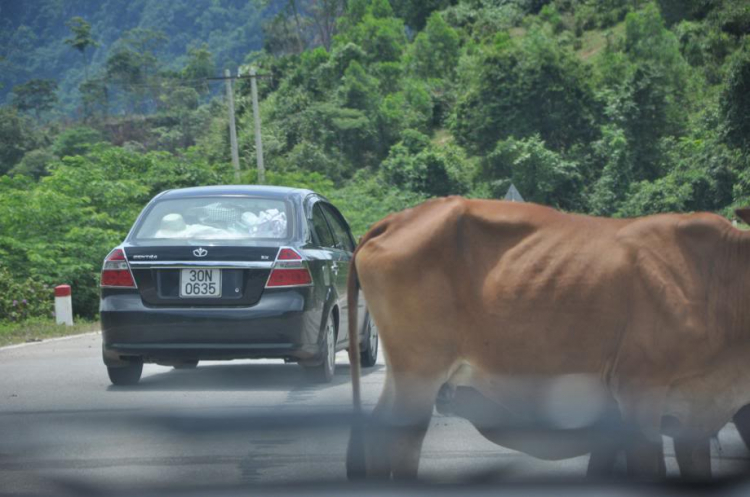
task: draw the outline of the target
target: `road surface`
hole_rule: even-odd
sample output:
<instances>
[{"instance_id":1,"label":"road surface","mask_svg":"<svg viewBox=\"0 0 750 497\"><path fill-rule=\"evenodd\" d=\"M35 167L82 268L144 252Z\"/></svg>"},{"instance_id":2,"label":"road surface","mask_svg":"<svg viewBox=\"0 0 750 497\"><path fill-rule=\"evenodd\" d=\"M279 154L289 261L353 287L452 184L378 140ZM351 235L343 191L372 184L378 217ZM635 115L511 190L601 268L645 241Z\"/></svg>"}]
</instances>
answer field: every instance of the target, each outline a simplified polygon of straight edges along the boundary
<instances>
[{"instance_id":1,"label":"road surface","mask_svg":"<svg viewBox=\"0 0 750 497\"><path fill-rule=\"evenodd\" d=\"M331 385L315 385L307 382L300 367L276 361L203 362L194 370L179 370L146 364L140 385L124 388L111 386L100 358L101 337L96 333L0 350L0 494L58 493L60 482L83 484L100 492L162 488L217 488L228 485L281 484L310 481L345 481L344 457L348 432L341 428L321 423L319 413L346 413L350 403L349 367L345 351L337 355L338 368L335 380ZM485 441L465 420L435 416L425 441L419 477L428 481L453 482L481 476L504 475L517 479L580 477L585 471L588 456L557 462L540 461ZM713 446L715 473L730 474L747 464L748 453L732 425L726 426ZM363 399L370 408L376 401L385 377L382 356L378 365L363 375ZM257 419L286 420L289 415L296 425L283 427L256 424ZM666 444L668 470L673 474L677 470L669 440ZM308 412L315 426L303 426Z\"/></svg>"}]
</instances>

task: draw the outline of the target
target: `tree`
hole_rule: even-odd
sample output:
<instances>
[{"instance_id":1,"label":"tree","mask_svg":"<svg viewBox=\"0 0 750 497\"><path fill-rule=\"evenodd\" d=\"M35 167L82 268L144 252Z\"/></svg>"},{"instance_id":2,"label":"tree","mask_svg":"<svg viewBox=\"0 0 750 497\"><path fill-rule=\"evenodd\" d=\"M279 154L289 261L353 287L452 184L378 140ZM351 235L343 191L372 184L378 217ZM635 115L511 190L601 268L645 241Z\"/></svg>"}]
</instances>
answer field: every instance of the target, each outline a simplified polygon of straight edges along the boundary
<instances>
[{"instance_id":1,"label":"tree","mask_svg":"<svg viewBox=\"0 0 750 497\"><path fill-rule=\"evenodd\" d=\"M188 61L182 72L182 77L192 81L192 87L202 94L207 94L210 90L207 79L215 75L216 69L211 52L208 49L208 45L204 43L199 48L191 48L188 53Z\"/></svg>"},{"instance_id":2,"label":"tree","mask_svg":"<svg viewBox=\"0 0 750 497\"><path fill-rule=\"evenodd\" d=\"M346 1L342 0L317 0L311 2L309 13L317 32L317 40L328 51L330 51L333 38L336 32L337 22L346 9Z\"/></svg>"},{"instance_id":3,"label":"tree","mask_svg":"<svg viewBox=\"0 0 750 497\"><path fill-rule=\"evenodd\" d=\"M369 76L363 67L357 61L352 61L346 70L339 91L341 100L344 106L365 111L370 111L376 108L379 97L377 80L371 76Z\"/></svg>"},{"instance_id":4,"label":"tree","mask_svg":"<svg viewBox=\"0 0 750 497\"><path fill-rule=\"evenodd\" d=\"M668 25L671 26L683 20L691 20L700 19L706 16L714 6L713 0L658 0L657 2L662 16Z\"/></svg>"},{"instance_id":5,"label":"tree","mask_svg":"<svg viewBox=\"0 0 750 497\"><path fill-rule=\"evenodd\" d=\"M387 158L382 165L382 171L384 176L389 183L403 189L416 193L428 196L444 196L454 194L465 194L468 190L468 180L466 173L466 160L461 150L454 146L438 147L432 145L427 137L411 130L407 130L402 141L392 147Z\"/></svg>"},{"instance_id":6,"label":"tree","mask_svg":"<svg viewBox=\"0 0 750 497\"><path fill-rule=\"evenodd\" d=\"M731 145L742 149L746 154L750 155L750 50L747 44L733 56L729 65L728 76L722 90L720 101L720 106L723 123L725 140Z\"/></svg>"},{"instance_id":7,"label":"tree","mask_svg":"<svg viewBox=\"0 0 750 497\"><path fill-rule=\"evenodd\" d=\"M84 63L85 79L88 80L88 58L86 54L86 49L90 47L95 48L101 45L92 37L90 24L80 17L72 17L66 24L73 33L73 36L64 40L64 43L68 45L72 48L80 52L84 58Z\"/></svg>"},{"instance_id":8,"label":"tree","mask_svg":"<svg viewBox=\"0 0 750 497\"><path fill-rule=\"evenodd\" d=\"M28 111L33 110L37 118L40 119L42 113L51 109L57 101L57 82L49 79L32 79L25 83L14 87L12 91L13 97L12 102L20 111Z\"/></svg>"},{"instance_id":9,"label":"tree","mask_svg":"<svg viewBox=\"0 0 750 497\"><path fill-rule=\"evenodd\" d=\"M511 182L517 187L526 200L569 210L579 210L581 206L581 175L576 164L565 159L559 153L548 149L538 135L523 140L511 139L498 142L494 150L481 161L480 168L482 178L491 183L493 196L500 199L506 192Z\"/></svg>"},{"instance_id":10,"label":"tree","mask_svg":"<svg viewBox=\"0 0 750 497\"><path fill-rule=\"evenodd\" d=\"M394 10L398 16L404 19L407 25L416 31L421 31L424 27L429 17L435 12L450 6L453 2L450 0L394 0L393 5Z\"/></svg>"},{"instance_id":11,"label":"tree","mask_svg":"<svg viewBox=\"0 0 750 497\"><path fill-rule=\"evenodd\" d=\"M352 42L361 47L367 55L368 62L391 62L400 60L407 42L403 20L387 15L390 11L390 6L386 0L382 0L382 2L371 5L361 21L341 35L340 43Z\"/></svg>"},{"instance_id":12,"label":"tree","mask_svg":"<svg viewBox=\"0 0 750 497\"><path fill-rule=\"evenodd\" d=\"M441 78L451 79L456 69L460 53L460 44L459 35L443 19L440 14L436 12L431 15L424 30L418 34L411 47L411 69L419 78Z\"/></svg>"},{"instance_id":13,"label":"tree","mask_svg":"<svg viewBox=\"0 0 750 497\"><path fill-rule=\"evenodd\" d=\"M530 32L519 42L508 40L494 47L487 47L476 60L476 65L469 70L474 76L468 80L468 87L458 99L451 127L458 141L473 153L482 154L493 149L498 139L527 138L537 134L552 150L561 150L582 142L590 142L596 135L594 124L597 107L591 86L588 70L573 53L557 44L537 28Z\"/></svg>"},{"instance_id":14,"label":"tree","mask_svg":"<svg viewBox=\"0 0 750 497\"><path fill-rule=\"evenodd\" d=\"M131 98L136 106L147 107L149 103L146 99L150 94L152 106L156 104L162 88L155 79L158 73L158 53L167 40L163 32L140 28L136 28L126 32L119 42L119 46L112 51L106 61L106 75Z\"/></svg>"},{"instance_id":15,"label":"tree","mask_svg":"<svg viewBox=\"0 0 750 497\"><path fill-rule=\"evenodd\" d=\"M12 107L5 106L0 108L0 175L5 174L17 164L24 156L28 152L36 148L40 141L30 121L26 116L19 114L17 110Z\"/></svg>"},{"instance_id":16,"label":"tree","mask_svg":"<svg viewBox=\"0 0 750 497\"><path fill-rule=\"evenodd\" d=\"M8 173L10 175L25 175L37 179L48 174L48 166L59 159L49 149L41 148L27 152L18 164L11 169Z\"/></svg>"},{"instance_id":17,"label":"tree","mask_svg":"<svg viewBox=\"0 0 750 497\"><path fill-rule=\"evenodd\" d=\"M81 100L83 105L84 115L87 119L98 114L103 117L107 117L109 110L109 92L107 84L103 77L89 79L83 82L79 87L79 91L81 95Z\"/></svg>"},{"instance_id":18,"label":"tree","mask_svg":"<svg viewBox=\"0 0 750 497\"><path fill-rule=\"evenodd\" d=\"M69 156L84 155L90 151L95 144L103 142L104 138L100 132L94 129L84 126L77 126L65 130L56 137L51 150L54 155L61 158Z\"/></svg>"}]
</instances>

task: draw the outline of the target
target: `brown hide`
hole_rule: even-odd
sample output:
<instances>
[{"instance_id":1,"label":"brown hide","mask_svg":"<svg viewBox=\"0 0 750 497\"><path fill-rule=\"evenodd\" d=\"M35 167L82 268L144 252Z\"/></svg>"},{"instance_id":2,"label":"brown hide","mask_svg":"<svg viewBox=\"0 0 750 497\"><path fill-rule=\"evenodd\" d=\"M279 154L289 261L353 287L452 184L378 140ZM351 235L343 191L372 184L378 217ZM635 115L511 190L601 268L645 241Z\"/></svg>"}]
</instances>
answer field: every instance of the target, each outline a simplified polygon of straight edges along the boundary
<instances>
[{"instance_id":1,"label":"brown hide","mask_svg":"<svg viewBox=\"0 0 750 497\"><path fill-rule=\"evenodd\" d=\"M445 383L468 386L511 410L521 397L515 378L556 378L562 375L586 375L597 380L619 410L624 422L636 428L646 442L659 443L662 417L667 413L677 418L680 431L696 438L709 436L735 413L729 408L713 408L711 416L694 414L710 403L705 397L737 380L738 369L730 366L706 380L696 380L721 361L740 362L745 356L734 347L744 345L747 328L744 282L750 263L750 234L741 233L723 218L711 214L667 215L621 220L566 214L539 205L453 198L434 200L386 218L372 228L356 251L350 291L357 277L379 332L388 365L386 385L374 413L383 432L373 434L367 445L367 465L369 473L415 476L421 443L439 388ZM722 403L740 406L750 400L748 389L736 388Z\"/></svg>"}]
</instances>

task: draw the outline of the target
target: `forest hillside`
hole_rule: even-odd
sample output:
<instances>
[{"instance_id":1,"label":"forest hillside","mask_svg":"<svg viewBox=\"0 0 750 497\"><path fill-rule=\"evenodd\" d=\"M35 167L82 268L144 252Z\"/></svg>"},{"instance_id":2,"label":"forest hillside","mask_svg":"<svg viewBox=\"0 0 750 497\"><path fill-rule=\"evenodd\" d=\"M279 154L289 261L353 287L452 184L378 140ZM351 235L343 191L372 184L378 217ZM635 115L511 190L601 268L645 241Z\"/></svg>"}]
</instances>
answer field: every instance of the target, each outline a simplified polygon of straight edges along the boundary
<instances>
[{"instance_id":1,"label":"forest hillside","mask_svg":"<svg viewBox=\"0 0 750 497\"><path fill-rule=\"evenodd\" d=\"M258 70L263 144L268 183L310 187L330 197L340 207L358 236L384 215L435 196L455 194L479 198L502 198L513 183L526 200L569 211L624 218L661 212L711 211L732 218L732 208L750 204L750 2L734 0L299 0L260 1L54 0L27 2L0 0L0 72L6 104L0 107L0 319L18 320L50 311L44 299L19 299L19 295L47 295L49 285L64 282L74 285L76 312L92 317L97 313L97 278L103 256L122 239L143 205L155 194L168 188L233 182L223 81L210 80L227 69L247 73L252 66ZM250 84L244 79L234 82L243 183L257 182Z\"/></svg>"}]
</instances>

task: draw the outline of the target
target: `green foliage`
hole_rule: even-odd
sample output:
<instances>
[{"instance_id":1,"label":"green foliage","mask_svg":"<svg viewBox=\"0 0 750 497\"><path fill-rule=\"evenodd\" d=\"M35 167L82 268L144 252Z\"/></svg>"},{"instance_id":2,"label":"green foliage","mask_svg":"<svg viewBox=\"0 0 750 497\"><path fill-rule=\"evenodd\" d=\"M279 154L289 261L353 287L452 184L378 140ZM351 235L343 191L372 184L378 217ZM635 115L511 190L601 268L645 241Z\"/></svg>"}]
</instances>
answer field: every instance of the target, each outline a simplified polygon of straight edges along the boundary
<instances>
[{"instance_id":1,"label":"green foliage","mask_svg":"<svg viewBox=\"0 0 750 497\"><path fill-rule=\"evenodd\" d=\"M675 35L665 27L664 21L658 10L653 4L648 4L644 10L628 14L625 23L626 33L624 44L624 51L633 63L650 63L661 71L670 86L668 89L680 95L684 92L687 79L688 67L679 50L679 43Z\"/></svg>"},{"instance_id":2,"label":"green foliage","mask_svg":"<svg viewBox=\"0 0 750 497\"><path fill-rule=\"evenodd\" d=\"M718 8L711 13L710 16L714 22L720 26L722 30L736 37L741 37L750 34L750 5L746 4L748 2L725 0L718 3Z\"/></svg>"},{"instance_id":3,"label":"green foliage","mask_svg":"<svg viewBox=\"0 0 750 497\"><path fill-rule=\"evenodd\" d=\"M469 150L478 154L485 153L493 148L497 140L511 137L524 138L539 134L550 148L558 150L570 147L576 143L589 141L595 136L594 119L596 108L586 69L569 51L559 46L539 29L529 33L518 43L512 42L497 48L489 48L478 58L477 79L458 100L451 127L459 142Z\"/></svg>"},{"instance_id":4,"label":"green foliage","mask_svg":"<svg viewBox=\"0 0 750 497\"><path fill-rule=\"evenodd\" d=\"M60 77L59 108L71 110L80 102L75 118L57 119L61 114L47 105L15 99L22 109L45 115L35 123L16 107L0 107L0 260L14 280L73 284L76 311L91 316L96 312L98 274L102 257L122 237L145 202L161 190L175 187L233 182L223 83L204 79L243 60L243 74L252 64L263 76L258 82L268 183L311 188L331 198L342 210L358 236L381 217L434 196L456 193L473 197L503 197L512 181L527 200L598 215L629 216L674 210L708 210L728 214L732 206L750 204L750 108L747 102L750 60L746 39L750 17L746 2L690 0L686 2L633 0L491 0L415 2L411 0L281 0L264 3L212 0L108 2L107 14L93 2L73 12L84 17L70 25L74 33L50 30L23 2L14 10L0 35L0 83L6 92L32 78ZM243 183L255 183L255 142L249 80L234 84ZM70 14L69 0L39 0L40 9L61 26ZM263 16L266 49L258 52Z\"/></svg>"},{"instance_id":5,"label":"green foliage","mask_svg":"<svg viewBox=\"0 0 750 497\"><path fill-rule=\"evenodd\" d=\"M32 278L20 281L16 278L4 267L0 266L0 321L19 322L34 317L49 317L53 314L54 293L51 287Z\"/></svg>"},{"instance_id":6,"label":"green foliage","mask_svg":"<svg viewBox=\"0 0 750 497\"><path fill-rule=\"evenodd\" d=\"M495 198L503 198L512 182L524 196L525 200L570 210L580 208L579 194L581 183L581 177L576 164L564 159L560 154L547 148L538 135L522 140L512 138L498 142L494 150L481 161L480 172L482 179L489 182L491 194Z\"/></svg>"},{"instance_id":7,"label":"green foliage","mask_svg":"<svg viewBox=\"0 0 750 497\"><path fill-rule=\"evenodd\" d=\"M721 83L722 75L722 67L726 58L733 50L736 44L731 36L710 24L687 21L683 21L674 27L674 31L680 43L680 50L684 58L691 66L702 69L705 77L711 85Z\"/></svg>"},{"instance_id":8,"label":"green foliage","mask_svg":"<svg viewBox=\"0 0 750 497\"><path fill-rule=\"evenodd\" d=\"M459 35L443 19L437 11L430 16L425 29L417 35L411 47L411 69L415 76L422 78L451 78L455 71L460 53L460 46Z\"/></svg>"},{"instance_id":9,"label":"green foliage","mask_svg":"<svg viewBox=\"0 0 750 497\"><path fill-rule=\"evenodd\" d=\"M189 151L181 158L162 152L141 154L114 147L98 146L86 156L67 157L49 167L50 175L35 183L23 176L0 178L0 259L9 272L17 279L30 278L49 285L65 283L73 285L74 312L87 316L95 315L98 304L98 280L101 262L111 248L122 240L145 203L158 192L171 188L221 183L227 170L210 168L196 151Z\"/></svg>"},{"instance_id":10,"label":"green foliage","mask_svg":"<svg viewBox=\"0 0 750 497\"><path fill-rule=\"evenodd\" d=\"M208 50L208 45L204 43L198 48L193 48L188 51L188 62L182 70L181 76L185 79L190 80L194 87L203 94L209 93L210 88L205 78L213 77L216 73L216 67L214 62L212 53Z\"/></svg>"},{"instance_id":11,"label":"green foliage","mask_svg":"<svg viewBox=\"0 0 750 497\"><path fill-rule=\"evenodd\" d=\"M306 141L302 141L296 145L285 157L287 163L289 168L301 172L310 172L320 174L322 178L326 178L330 179L335 183L341 183L346 177L350 176L350 171L346 170L345 162L339 158L329 156L328 154L317 145ZM285 177L284 181L288 181Z\"/></svg>"},{"instance_id":12,"label":"green foliage","mask_svg":"<svg viewBox=\"0 0 750 497\"><path fill-rule=\"evenodd\" d=\"M38 119L42 113L51 110L57 100L56 92L57 88L57 84L54 80L44 79L33 79L25 83L14 87L12 91L12 103L21 111L33 111Z\"/></svg>"},{"instance_id":13,"label":"green foliage","mask_svg":"<svg viewBox=\"0 0 750 497\"><path fill-rule=\"evenodd\" d=\"M395 12L399 17L403 18L408 26L415 30L422 30L428 22L428 18L436 12L450 6L452 2L449 0L396 0L392 3Z\"/></svg>"},{"instance_id":14,"label":"green foliage","mask_svg":"<svg viewBox=\"0 0 750 497\"><path fill-rule=\"evenodd\" d=\"M91 25L82 18L77 16L70 19L66 24L72 32L73 36L64 40L65 44L78 51L83 54L85 54L86 49L90 47L95 48L99 46L98 42L94 40L91 34Z\"/></svg>"},{"instance_id":15,"label":"green foliage","mask_svg":"<svg viewBox=\"0 0 750 497\"><path fill-rule=\"evenodd\" d=\"M742 148L746 153L750 154L750 49L747 42L744 47L733 56L729 66L728 76L722 89L721 98L721 110L724 126L724 132L727 142L734 146Z\"/></svg>"},{"instance_id":16,"label":"green foliage","mask_svg":"<svg viewBox=\"0 0 750 497\"><path fill-rule=\"evenodd\" d=\"M12 107L0 107L0 175L4 174L14 167L23 157L27 152L36 148L40 144L41 139L28 118L18 113L16 109Z\"/></svg>"},{"instance_id":17,"label":"green foliage","mask_svg":"<svg viewBox=\"0 0 750 497\"><path fill-rule=\"evenodd\" d=\"M658 5L662 16L668 25L672 25L684 20L690 21L704 18L712 8L714 2L710 0L657 0Z\"/></svg>"},{"instance_id":18,"label":"green foliage","mask_svg":"<svg viewBox=\"0 0 750 497\"><path fill-rule=\"evenodd\" d=\"M390 17L385 6L390 4L386 0L379 0L380 9L375 9L376 5L365 14L361 21L344 33L338 36L336 45L348 42L352 42L363 49L367 57L368 62L390 62L399 60L407 43L403 21L394 17Z\"/></svg>"},{"instance_id":19,"label":"green foliage","mask_svg":"<svg viewBox=\"0 0 750 497\"><path fill-rule=\"evenodd\" d=\"M62 157L80 155L85 155L96 144L104 141L104 136L98 131L89 127L82 126L67 129L58 135L53 144L51 150L52 154L58 157Z\"/></svg>"},{"instance_id":20,"label":"green foliage","mask_svg":"<svg viewBox=\"0 0 750 497\"><path fill-rule=\"evenodd\" d=\"M352 109L356 109L364 111L371 111L376 108L378 97L378 81L373 77L368 75L364 68L357 61L352 61L344 74L341 87L339 89L339 98L344 106Z\"/></svg>"},{"instance_id":21,"label":"green foliage","mask_svg":"<svg viewBox=\"0 0 750 497\"><path fill-rule=\"evenodd\" d=\"M395 187L386 183L379 175L375 175L363 170L358 172L343 188L339 188L329 192L322 191L341 211L351 226L353 234L357 238L365 234L368 228L373 224L391 213L400 211L406 208L411 207L425 200L425 196L415 192Z\"/></svg>"},{"instance_id":22,"label":"green foliage","mask_svg":"<svg viewBox=\"0 0 750 497\"><path fill-rule=\"evenodd\" d=\"M13 175L25 175L36 179L47 174L47 169L48 165L58 160L57 156L52 153L49 149L43 148L30 151L25 154L19 163L10 170L8 174Z\"/></svg>"},{"instance_id":23,"label":"green foliage","mask_svg":"<svg viewBox=\"0 0 750 497\"><path fill-rule=\"evenodd\" d=\"M12 87L34 78L55 79L59 84L59 110L72 115L80 104L78 88L82 83L103 73L110 54L119 46L125 33L135 28L164 31L166 38L160 47L159 68L176 73L186 65L190 50L206 44L217 68L236 68L248 51L261 49L263 33L261 23L279 9L278 5L284 0L275 0L269 3L232 0L171 0L167 2L148 0L113 0L105 2L92 2L77 0L37 0L33 2L14 2L13 8L3 8L3 28L0 32L0 51L6 58L0 70L0 100L5 100L5 96ZM78 47L89 37L99 45L88 44L81 56ZM79 16L82 21L71 19L71 15ZM90 31L86 37L86 24L90 24Z\"/></svg>"},{"instance_id":24,"label":"green foliage","mask_svg":"<svg viewBox=\"0 0 750 497\"><path fill-rule=\"evenodd\" d=\"M382 165L383 176L390 184L429 197L456 194L462 194L468 191L470 175L466 173L468 168L465 157L460 149L452 146L436 147L430 143L429 138L415 131L407 130L404 135L404 139L392 147L389 155Z\"/></svg>"},{"instance_id":25,"label":"green foliage","mask_svg":"<svg viewBox=\"0 0 750 497\"><path fill-rule=\"evenodd\" d=\"M732 185L736 183L736 171L745 169L741 156L719 143L716 138L706 140L694 139L684 139L677 141L668 138L662 146L669 151L666 156L668 174L653 181L643 181L632 184L629 196L619 209L619 214L625 216L636 216L664 212L717 211L732 203Z\"/></svg>"}]
</instances>

